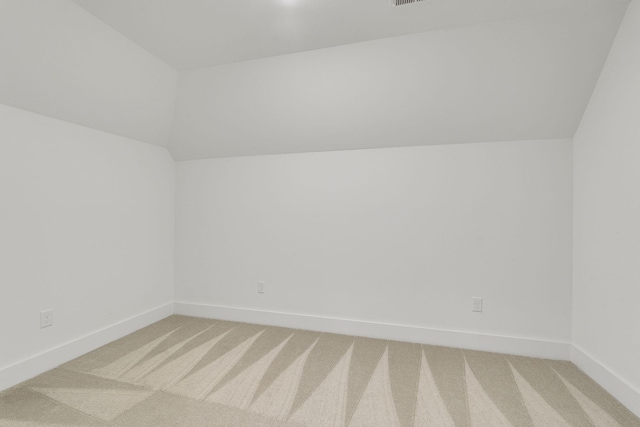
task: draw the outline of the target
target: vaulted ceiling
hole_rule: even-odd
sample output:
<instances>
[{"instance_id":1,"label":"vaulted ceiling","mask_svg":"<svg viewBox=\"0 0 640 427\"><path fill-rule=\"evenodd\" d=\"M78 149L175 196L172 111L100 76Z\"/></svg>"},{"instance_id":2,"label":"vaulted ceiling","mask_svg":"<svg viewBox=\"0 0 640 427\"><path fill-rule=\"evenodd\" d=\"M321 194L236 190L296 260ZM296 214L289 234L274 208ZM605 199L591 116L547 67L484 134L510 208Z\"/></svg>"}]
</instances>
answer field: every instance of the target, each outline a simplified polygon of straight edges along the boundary
<instances>
[{"instance_id":1,"label":"vaulted ceiling","mask_svg":"<svg viewBox=\"0 0 640 427\"><path fill-rule=\"evenodd\" d=\"M113 0L72 0L155 55L178 69L183 70L280 55L422 32L545 14L566 12L581 13L590 7L608 3L627 3L622 0L425 0L397 7L392 6L392 0Z\"/></svg>"},{"instance_id":2,"label":"vaulted ceiling","mask_svg":"<svg viewBox=\"0 0 640 427\"><path fill-rule=\"evenodd\" d=\"M168 148L177 160L219 157L470 142L571 138L581 119L629 1L625 0L428 0L395 7L387 0L34 0L0 0L0 102Z\"/></svg>"}]
</instances>

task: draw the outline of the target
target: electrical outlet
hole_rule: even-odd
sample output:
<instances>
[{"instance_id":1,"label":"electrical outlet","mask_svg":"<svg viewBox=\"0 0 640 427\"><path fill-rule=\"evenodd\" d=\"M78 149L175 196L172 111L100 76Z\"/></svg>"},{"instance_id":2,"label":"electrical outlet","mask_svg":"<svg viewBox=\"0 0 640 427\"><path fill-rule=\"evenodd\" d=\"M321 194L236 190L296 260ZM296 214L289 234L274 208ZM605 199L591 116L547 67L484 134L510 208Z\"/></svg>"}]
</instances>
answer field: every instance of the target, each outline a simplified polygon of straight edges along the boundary
<instances>
[{"instance_id":1,"label":"electrical outlet","mask_svg":"<svg viewBox=\"0 0 640 427\"><path fill-rule=\"evenodd\" d=\"M480 297L473 297L472 300L472 311L475 312L482 312L483 310L483 299Z\"/></svg>"},{"instance_id":2,"label":"electrical outlet","mask_svg":"<svg viewBox=\"0 0 640 427\"><path fill-rule=\"evenodd\" d=\"M257 293L262 294L266 293L265 292L265 282L263 281L259 281L257 284Z\"/></svg>"},{"instance_id":3,"label":"electrical outlet","mask_svg":"<svg viewBox=\"0 0 640 427\"><path fill-rule=\"evenodd\" d=\"M51 310L42 311L40 314L40 325L41 329L44 328L52 326L53 324L54 317L53 316L53 309L49 309Z\"/></svg>"}]
</instances>

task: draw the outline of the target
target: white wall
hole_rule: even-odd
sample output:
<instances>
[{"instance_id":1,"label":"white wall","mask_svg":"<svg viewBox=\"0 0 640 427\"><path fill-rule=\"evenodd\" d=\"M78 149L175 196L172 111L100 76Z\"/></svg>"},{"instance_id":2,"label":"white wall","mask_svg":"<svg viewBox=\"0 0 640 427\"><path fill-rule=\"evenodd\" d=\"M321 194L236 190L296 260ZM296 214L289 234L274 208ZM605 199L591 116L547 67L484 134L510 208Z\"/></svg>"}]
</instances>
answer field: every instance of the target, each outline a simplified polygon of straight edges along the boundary
<instances>
[{"instance_id":1,"label":"white wall","mask_svg":"<svg viewBox=\"0 0 640 427\"><path fill-rule=\"evenodd\" d=\"M593 89L624 11L625 4L621 2L603 7L585 6L579 13L553 14L393 38L190 71L181 74L170 150L177 160L204 158L435 144L561 138L572 138Z\"/></svg>"},{"instance_id":2,"label":"white wall","mask_svg":"<svg viewBox=\"0 0 640 427\"><path fill-rule=\"evenodd\" d=\"M0 0L0 103L9 105L127 137L163 146L167 145L175 98L177 75L175 70L117 32L70 0Z\"/></svg>"},{"instance_id":3,"label":"white wall","mask_svg":"<svg viewBox=\"0 0 640 427\"><path fill-rule=\"evenodd\" d=\"M0 104L0 344L0 375L6 367L172 301L173 295L174 202L175 176L174 163L166 149L109 134L6 106ZM51 308L55 309L53 327L40 330L39 312ZM0 376L0 389L10 381Z\"/></svg>"},{"instance_id":4,"label":"white wall","mask_svg":"<svg viewBox=\"0 0 640 427\"><path fill-rule=\"evenodd\" d=\"M597 86L574 140L575 157L574 236L573 340L577 347L623 381L635 394L632 401L625 402L640 415L640 157L640 20L640 1L632 0Z\"/></svg>"},{"instance_id":5,"label":"white wall","mask_svg":"<svg viewBox=\"0 0 640 427\"><path fill-rule=\"evenodd\" d=\"M177 162L176 301L453 330L566 342L570 340L571 298L571 142L567 140L453 145L204 160ZM471 296L485 297L485 313L471 313ZM267 281L267 294L256 294L256 281Z\"/></svg>"}]
</instances>

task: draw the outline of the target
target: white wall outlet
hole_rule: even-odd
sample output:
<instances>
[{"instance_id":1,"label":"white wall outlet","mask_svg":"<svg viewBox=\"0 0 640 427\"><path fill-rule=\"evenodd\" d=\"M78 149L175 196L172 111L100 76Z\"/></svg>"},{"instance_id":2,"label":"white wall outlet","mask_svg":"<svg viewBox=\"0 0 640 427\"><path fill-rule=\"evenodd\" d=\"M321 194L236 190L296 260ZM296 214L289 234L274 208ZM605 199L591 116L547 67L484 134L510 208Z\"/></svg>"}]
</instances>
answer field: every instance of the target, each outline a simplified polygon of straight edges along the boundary
<instances>
[{"instance_id":1,"label":"white wall outlet","mask_svg":"<svg viewBox=\"0 0 640 427\"><path fill-rule=\"evenodd\" d=\"M472 311L475 312L482 312L483 310L483 298L479 297L473 297L472 300Z\"/></svg>"},{"instance_id":2,"label":"white wall outlet","mask_svg":"<svg viewBox=\"0 0 640 427\"><path fill-rule=\"evenodd\" d=\"M51 310L42 311L40 314L40 325L41 329L44 328L52 326L53 324L54 317L53 316L53 309L49 309Z\"/></svg>"},{"instance_id":3,"label":"white wall outlet","mask_svg":"<svg viewBox=\"0 0 640 427\"><path fill-rule=\"evenodd\" d=\"M264 281L261 281L257 282L257 293L262 294L266 293L265 292L265 283Z\"/></svg>"}]
</instances>

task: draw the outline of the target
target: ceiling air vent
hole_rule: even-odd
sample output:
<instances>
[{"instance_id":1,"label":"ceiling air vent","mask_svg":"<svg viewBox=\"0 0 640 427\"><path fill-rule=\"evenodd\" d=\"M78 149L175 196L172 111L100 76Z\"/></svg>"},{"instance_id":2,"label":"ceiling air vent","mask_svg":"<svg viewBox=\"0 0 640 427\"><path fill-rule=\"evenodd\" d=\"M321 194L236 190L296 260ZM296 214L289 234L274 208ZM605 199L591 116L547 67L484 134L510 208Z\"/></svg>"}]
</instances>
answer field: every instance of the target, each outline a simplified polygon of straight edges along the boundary
<instances>
[{"instance_id":1,"label":"ceiling air vent","mask_svg":"<svg viewBox=\"0 0 640 427\"><path fill-rule=\"evenodd\" d=\"M395 6L407 5L408 4L420 2L425 0L392 0L392 4Z\"/></svg>"}]
</instances>

